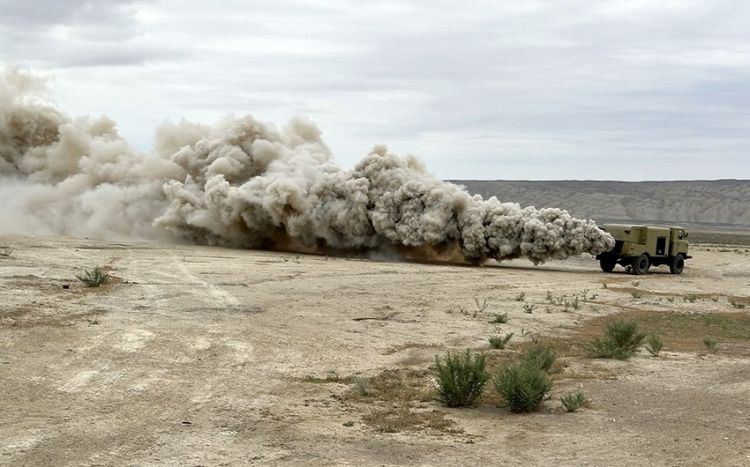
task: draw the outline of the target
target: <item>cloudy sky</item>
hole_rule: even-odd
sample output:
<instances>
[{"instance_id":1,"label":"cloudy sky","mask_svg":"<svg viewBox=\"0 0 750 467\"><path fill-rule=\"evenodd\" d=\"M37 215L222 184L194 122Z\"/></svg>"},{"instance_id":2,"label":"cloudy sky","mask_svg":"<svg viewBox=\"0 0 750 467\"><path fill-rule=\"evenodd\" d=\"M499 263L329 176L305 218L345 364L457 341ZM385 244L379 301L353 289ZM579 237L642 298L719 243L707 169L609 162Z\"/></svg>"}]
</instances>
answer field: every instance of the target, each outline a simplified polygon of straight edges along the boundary
<instances>
[{"instance_id":1,"label":"cloudy sky","mask_svg":"<svg viewBox=\"0 0 750 467\"><path fill-rule=\"evenodd\" d=\"M321 0L229 1L167 0L0 0L0 64L21 66L50 77L56 103L71 115L109 115L118 122L122 134L136 147L147 152L153 142L154 128L164 121L184 118L210 123L228 114L251 114L261 120L281 125L294 115L304 115L318 123L340 166L351 167L375 144L384 143L397 153L419 155L435 175L444 178L508 179L612 179L637 180L750 178L750 3L744 0L500 1L447 2L442 0L369 2Z\"/></svg>"}]
</instances>

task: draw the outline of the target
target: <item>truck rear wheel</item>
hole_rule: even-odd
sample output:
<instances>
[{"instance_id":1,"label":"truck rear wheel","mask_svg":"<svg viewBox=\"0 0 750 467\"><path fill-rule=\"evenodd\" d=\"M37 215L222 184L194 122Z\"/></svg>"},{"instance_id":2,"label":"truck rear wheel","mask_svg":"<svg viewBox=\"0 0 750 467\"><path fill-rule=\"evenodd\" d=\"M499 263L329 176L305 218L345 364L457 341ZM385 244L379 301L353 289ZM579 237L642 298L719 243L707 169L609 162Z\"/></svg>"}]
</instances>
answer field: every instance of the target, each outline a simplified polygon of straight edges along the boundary
<instances>
[{"instance_id":1,"label":"truck rear wheel","mask_svg":"<svg viewBox=\"0 0 750 467\"><path fill-rule=\"evenodd\" d=\"M617 260L616 258L608 257L603 257L601 258L600 259L600 266L603 272L608 272L608 273L613 271L615 267Z\"/></svg>"},{"instance_id":2,"label":"truck rear wheel","mask_svg":"<svg viewBox=\"0 0 750 467\"><path fill-rule=\"evenodd\" d=\"M635 258L632 264L632 269L634 274L639 275L647 274L650 267L650 260L648 255L644 253L639 256Z\"/></svg>"},{"instance_id":3,"label":"truck rear wheel","mask_svg":"<svg viewBox=\"0 0 750 467\"><path fill-rule=\"evenodd\" d=\"M684 257L680 254L675 256L670 264L670 272L673 274L682 274L684 267Z\"/></svg>"}]
</instances>

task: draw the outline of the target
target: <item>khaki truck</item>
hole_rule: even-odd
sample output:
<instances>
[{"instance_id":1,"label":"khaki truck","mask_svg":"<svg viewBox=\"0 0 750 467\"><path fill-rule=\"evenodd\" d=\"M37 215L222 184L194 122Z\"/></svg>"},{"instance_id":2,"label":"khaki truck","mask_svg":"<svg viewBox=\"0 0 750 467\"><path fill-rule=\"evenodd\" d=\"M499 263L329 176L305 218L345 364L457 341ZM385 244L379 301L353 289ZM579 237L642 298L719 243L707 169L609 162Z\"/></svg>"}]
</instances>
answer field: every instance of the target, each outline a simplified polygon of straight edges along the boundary
<instances>
[{"instance_id":1,"label":"khaki truck","mask_svg":"<svg viewBox=\"0 0 750 467\"><path fill-rule=\"evenodd\" d=\"M616 241L614 249L596 256L600 263L601 269L606 272L612 272L617 264L626 267L631 266L631 272L638 275L647 273L651 266L668 265L672 274L681 274L684 268L685 260L692 258L688 254L688 234L683 227L670 226L668 227L658 226L613 224L603 224L602 229L612 235Z\"/></svg>"}]
</instances>

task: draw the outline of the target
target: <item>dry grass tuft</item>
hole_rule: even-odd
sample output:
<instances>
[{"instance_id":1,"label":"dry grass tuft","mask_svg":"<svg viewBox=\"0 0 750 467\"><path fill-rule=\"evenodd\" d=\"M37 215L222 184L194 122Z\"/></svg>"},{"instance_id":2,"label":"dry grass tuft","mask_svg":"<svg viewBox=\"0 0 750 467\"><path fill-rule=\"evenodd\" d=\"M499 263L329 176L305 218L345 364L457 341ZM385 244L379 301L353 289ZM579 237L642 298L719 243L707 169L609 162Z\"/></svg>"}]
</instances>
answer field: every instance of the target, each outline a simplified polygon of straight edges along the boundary
<instances>
[{"instance_id":1,"label":"dry grass tuft","mask_svg":"<svg viewBox=\"0 0 750 467\"><path fill-rule=\"evenodd\" d=\"M356 401L407 402L415 401L424 402L434 400L436 396L432 379L432 373L428 370L386 370L381 373L367 379L367 391L361 391L362 383L357 384L345 397L350 400Z\"/></svg>"},{"instance_id":2,"label":"dry grass tuft","mask_svg":"<svg viewBox=\"0 0 750 467\"><path fill-rule=\"evenodd\" d=\"M452 420L445 418L445 413L438 410L420 411L414 410L406 406L398 406L389 408L375 409L364 415L362 419L365 423L378 431L386 433L394 433L406 431L415 431L432 430L444 433L450 433L455 434L464 432L461 428L456 426L456 423Z\"/></svg>"}]
</instances>

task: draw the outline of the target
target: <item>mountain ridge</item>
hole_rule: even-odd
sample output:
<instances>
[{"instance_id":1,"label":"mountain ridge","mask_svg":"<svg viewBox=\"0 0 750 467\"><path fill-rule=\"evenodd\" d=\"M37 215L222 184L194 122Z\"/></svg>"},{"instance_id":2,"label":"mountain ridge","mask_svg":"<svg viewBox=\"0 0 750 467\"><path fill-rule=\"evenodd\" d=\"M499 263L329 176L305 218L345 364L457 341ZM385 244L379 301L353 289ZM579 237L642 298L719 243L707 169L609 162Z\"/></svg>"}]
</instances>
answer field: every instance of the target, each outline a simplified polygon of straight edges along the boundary
<instances>
[{"instance_id":1,"label":"mountain ridge","mask_svg":"<svg viewBox=\"0 0 750 467\"><path fill-rule=\"evenodd\" d=\"M707 226L745 228L750 227L750 180L739 179L713 180L639 181L569 180L532 181L518 180L449 180L453 183L464 186L470 193L486 197L496 196L499 200L516 202L523 206L548 207L557 207L568 210L574 216L593 219L599 222L633 222L701 224Z\"/></svg>"}]
</instances>

